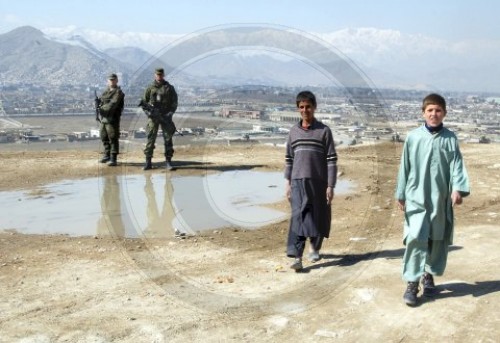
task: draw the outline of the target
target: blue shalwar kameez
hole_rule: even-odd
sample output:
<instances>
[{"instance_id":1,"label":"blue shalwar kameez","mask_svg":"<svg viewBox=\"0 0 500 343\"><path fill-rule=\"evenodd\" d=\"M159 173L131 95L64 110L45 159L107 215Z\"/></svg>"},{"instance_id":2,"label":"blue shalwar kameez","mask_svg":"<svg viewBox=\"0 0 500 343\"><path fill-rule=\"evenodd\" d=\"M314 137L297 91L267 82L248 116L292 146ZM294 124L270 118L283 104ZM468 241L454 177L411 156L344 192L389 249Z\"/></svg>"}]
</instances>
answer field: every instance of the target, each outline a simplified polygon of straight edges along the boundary
<instances>
[{"instance_id":1,"label":"blue shalwar kameez","mask_svg":"<svg viewBox=\"0 0 500 343\"><path fill-rule=\"evenodd\" d=\"M453 132L445 128L433 133L428 130L424 125L409 133L404 145L400 166L395 198L405 201L404 242L406 249L403 259L403 279L409 282L414 282L419 280L422 274L426 271L434 275L442 275L445 270L448 250L448 246L453 243L453 231L454 223L451 197L452 191L458 191L463 197L469 195L469 180L459 147L458 140Z\"/></svg>"}]
</instances>

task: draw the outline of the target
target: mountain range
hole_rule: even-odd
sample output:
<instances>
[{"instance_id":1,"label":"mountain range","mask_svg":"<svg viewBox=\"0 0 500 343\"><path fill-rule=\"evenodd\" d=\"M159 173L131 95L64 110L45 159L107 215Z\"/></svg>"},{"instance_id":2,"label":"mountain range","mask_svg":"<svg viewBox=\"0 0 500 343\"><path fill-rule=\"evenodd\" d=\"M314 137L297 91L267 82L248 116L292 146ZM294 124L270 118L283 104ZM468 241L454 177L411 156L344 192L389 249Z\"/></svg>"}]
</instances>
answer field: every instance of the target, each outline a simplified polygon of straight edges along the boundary
<instances>
[{"instance_id":1,"label":"mountain range","mask_svg":"<svg viewBox=\"0 0 500 343\"><path fill-rule=\"evenodd\" d=\"M500 86L497 81L500 76L500 70L490 58L500 51L500 45L495 42L483 42L488 47L479 49L479 42L465 42L453 44L436 39L417 35L405 36L391 30L359 29L346 29L320 37L354 65L377 88L419 89L457 91L500 92ZM152 44L152 37L144 34L135 36L131 34L118 40L115 36L112 45L107 35L96 35L91 32L77 29L61 31L52 29L45 32L29 26L24 26L0 35L0 80L5 83L29 83L58 85L73 84L105 84L105 76L111 72L118 72L123 76L121 82L125 83L143 72L152 79L152 70L157 66L168 66L168 61L163 60L158 48L166 47L179 37L172 35L154 36L157 40L156 46ZM252 51L233 49L229 51L220 51L177 68L170 76L176 84L202 85L219 84L258 84L283 86L332 85L332 81L322 70L306 59L276 51L256 50Z\"/></svg>"},{"instance_id":2,"label":"mountain range","mask_svg":"<svg viewBox=\"0 0 500 343\"><path fill-rule=\"evenodd\" d=\"M95 48L81 37L77 36L64 42L49 38L40 31L32 27L24 26L0 35L0 79L5 83L27 83L60 85L77 84L75 83L98 84L106 74L113 70L129 70L124 68L124 63Z\"/></svg>"}]
</instances>

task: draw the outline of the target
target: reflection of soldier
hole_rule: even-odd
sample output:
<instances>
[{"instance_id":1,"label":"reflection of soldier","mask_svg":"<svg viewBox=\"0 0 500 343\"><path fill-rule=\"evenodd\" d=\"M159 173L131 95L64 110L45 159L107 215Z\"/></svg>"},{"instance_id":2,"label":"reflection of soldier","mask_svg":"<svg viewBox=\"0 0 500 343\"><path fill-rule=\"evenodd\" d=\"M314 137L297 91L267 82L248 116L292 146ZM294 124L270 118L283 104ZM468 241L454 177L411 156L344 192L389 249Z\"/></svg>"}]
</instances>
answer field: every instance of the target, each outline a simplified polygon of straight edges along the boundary
<instances>
[{"instance_id":1,"label":"reflection of soldier","mask_svg":"<svg viewBox=\"0 0 500 343\"><path fill-rule=\"evenodd\" d=\"M152 169L152 162L153 152L155 148L155 143L159 128L161 125L165 147L166 169L172 169L171 160L174 153L172 138L176 130L175 126L172 120L173 115L177 108L178 98L175 88L164 79L164 68L158 68L155 72L155 81L147 88L141 101L143 108L149 107L151 110L148 116L147 131L147 143L144 152L146 159L144 170Z\"/></svg>"},{"instance_id":2,"label":"reflection of soldier","mask_svg":"<svg viewBox=\"0 0 500 343\"><path fill-rule=\"evenodd\" d=\"M120 186L117 175L111 175L104 178L104 187L102 191L101 204L101 213L102 215L98 222L97 231L97 235L100 236L125 237L125 228L122 214L121 205Z\"/></svg>"},{"instance_id":3,"label":"reflection of soldier","mask_svg":"<svg viewBox=\"0 0 500 343\"><path fill-rule=\"evenodd\" d=\"M165 176L163 209L160 213L157 203L155 188L151 179L151 175L147 174L146 177L146 183L144 189L147 200L147 214L148 226L144 229L144 234L152 238L166 237L169 236L168 232L172 229L172 223L175 217L175 212L172 204L173 196L173 186L169 175Z\"/></svg>"},{"instance_id":4,"label":"reflection of soldier","mask_svg":"<svg viewBox=\"0 0 500 343\"><path fill-rule=\"evenodd\" d=\"M117 166L117 156L119 152L120 121L122 112L124 107L124 94L119 86L117 85L118 79L116 74L110 74L108 77L108 86L101 96L97 101L99 102L99 113L101 118L100 135L104 148L103 156L100 162L105 163L107 162L109 166Z\"/></svg>"}]
</instances>

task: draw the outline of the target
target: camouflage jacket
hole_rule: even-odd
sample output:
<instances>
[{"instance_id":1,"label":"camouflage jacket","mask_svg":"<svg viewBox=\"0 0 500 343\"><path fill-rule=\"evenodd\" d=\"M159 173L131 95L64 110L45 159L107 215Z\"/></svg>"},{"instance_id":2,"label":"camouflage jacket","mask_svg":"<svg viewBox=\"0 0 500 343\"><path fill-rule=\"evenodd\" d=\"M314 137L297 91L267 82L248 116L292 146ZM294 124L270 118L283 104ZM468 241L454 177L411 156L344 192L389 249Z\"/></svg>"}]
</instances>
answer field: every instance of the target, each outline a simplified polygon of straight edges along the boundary
<instances>
[{"instance_id":1,"label":"camouflage jacket","mask_svg":"<svg viewBox=\"0 0 500 343\"><path fill-rule=\"evenodd\" d=\"M173 114L176 110L178 105L178 97L174 87L165 80L160 83L155 81L145 90L144 96L142 100L147 104L149 104L153 107L158 110L161 115L169 114Z\"/></svg>"},{"instance_id":2,"label":"camouflage jacket","mask_svg":"<svg viewBox=\"0 0 500 343\"><path fill-rule=\"evenodd\" d=\"M100 110L100 114L103 119L107 119L107 121L111 122L116 119L120 118L124 107L124 99L125 95L119 86L115 88L108 87L103 93L100 98L101 104L99 108Z\"/></svg>"}]
</instances>

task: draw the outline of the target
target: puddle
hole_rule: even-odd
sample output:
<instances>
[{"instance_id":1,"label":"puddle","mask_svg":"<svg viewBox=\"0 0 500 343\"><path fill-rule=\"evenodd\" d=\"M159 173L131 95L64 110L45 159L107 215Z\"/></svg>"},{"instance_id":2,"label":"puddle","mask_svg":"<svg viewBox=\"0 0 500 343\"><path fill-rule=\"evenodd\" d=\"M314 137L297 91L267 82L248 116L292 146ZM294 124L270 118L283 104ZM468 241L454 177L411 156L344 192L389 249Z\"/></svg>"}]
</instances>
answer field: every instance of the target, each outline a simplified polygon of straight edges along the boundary
<instances>
[{"instance_id":1,"label":"puddle","mask_svg":"<svg viewBox=\"0 0 500 343\"><path fill-rule=\"evenodd\" d=\"M284 181L282 172L229 171L212 175L183 177L164 174L113 175L74 181L66 181L50 184L30 191L0 192L0 205L4 214L0 217L0 230L12 230L25 234L65 234L71 236L114 236L131 238L144 237L171 237L175 230L190 234L205 230L211 230L226 227L257 228L286 218L290 215L265 206L280 201L284 198ZM347 193L352 185L347 181L339 181L335 194Z\"/></svg>"}]
</instances>

